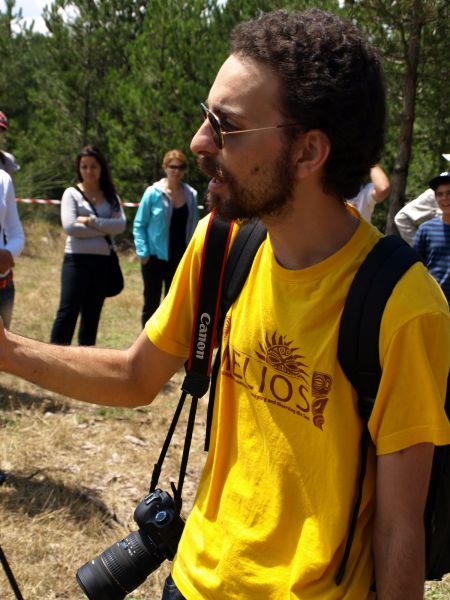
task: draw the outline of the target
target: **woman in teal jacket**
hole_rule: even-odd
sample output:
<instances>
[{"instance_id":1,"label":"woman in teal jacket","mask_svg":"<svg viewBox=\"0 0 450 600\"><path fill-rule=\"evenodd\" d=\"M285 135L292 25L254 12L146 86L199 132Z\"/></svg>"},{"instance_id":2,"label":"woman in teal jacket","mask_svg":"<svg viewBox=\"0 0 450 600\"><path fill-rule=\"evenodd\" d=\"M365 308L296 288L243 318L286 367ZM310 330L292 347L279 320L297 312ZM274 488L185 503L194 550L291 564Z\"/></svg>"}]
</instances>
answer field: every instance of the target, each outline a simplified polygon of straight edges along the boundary
<instances>
[{"instance_id":1,"label":"woman in teal jacket","mask_svg":"<svg viewBox=\"0 0 450 600\"><path fill-rule=\"evenodd\" d=\"M141 319L142 327L159 306L164 283L164 296L168 291L174 274L180 260L193 234L198 221L197 191L182 181L187 167L186 157L181 150L173 149L165 154L162 166L166 176L146 189L141 200L134 220L133 231L136 253L141 263L141 270L144 287L144 302Z\"/></svg>"}]
</instances>

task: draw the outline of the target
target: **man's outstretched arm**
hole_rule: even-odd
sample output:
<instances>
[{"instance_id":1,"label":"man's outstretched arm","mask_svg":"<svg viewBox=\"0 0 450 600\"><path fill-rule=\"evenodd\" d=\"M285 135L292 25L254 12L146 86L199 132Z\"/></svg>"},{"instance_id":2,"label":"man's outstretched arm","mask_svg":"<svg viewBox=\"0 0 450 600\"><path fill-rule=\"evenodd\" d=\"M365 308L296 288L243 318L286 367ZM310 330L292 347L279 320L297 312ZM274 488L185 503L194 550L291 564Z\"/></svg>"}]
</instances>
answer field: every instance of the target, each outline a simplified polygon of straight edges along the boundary
<instances>
[{"instance_id":1,"label":"man's outstretched arm","mask_svg":"<svg viewBox=\"0 0 450 600\"><path fill-rule=\"evenodd\" d=\"M132 407L150 403L162 387L183 363L183 359L166 353L158 349L143 331L129 349L123 350L104 349L95 347L81 347L53 345L23 337L5 330L1 324L0 329L0 370L14 375L52 391L80 400L92 403L114 406Z\"/></svg>"}]
</instances>

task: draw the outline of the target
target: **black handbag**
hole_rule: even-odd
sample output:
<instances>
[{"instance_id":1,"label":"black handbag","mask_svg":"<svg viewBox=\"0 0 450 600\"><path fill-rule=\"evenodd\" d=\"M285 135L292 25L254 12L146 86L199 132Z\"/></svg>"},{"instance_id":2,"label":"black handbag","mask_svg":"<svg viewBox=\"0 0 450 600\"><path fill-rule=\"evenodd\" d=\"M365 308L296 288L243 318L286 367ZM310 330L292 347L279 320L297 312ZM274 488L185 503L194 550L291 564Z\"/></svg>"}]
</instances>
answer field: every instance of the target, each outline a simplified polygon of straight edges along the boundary
<instances>
[{"instance_id":1,"label":"black handbag","mask_svg":"<svg viewBox=\"0 0 450 600\"><path fill-rule=\"evenodd\" d=\"M110 253L108 259L108 264L107 273L105 277L105 297L112 297L118 295L124 288L124 280L120 265L119 259L113 247L110 236L105 236L110 246Z\"/></svg>"},{"instance_id":2,"label":"black handbag","mask_svg":"<svg viewBox=\"0 0 450 600\"><path fill-rule=\"evenodd\" d=\"M113 245L110 235L104 235L105 239L109 245L110 253L107 261L103 280L104 284L104 293L105 297L113 297L119 294L124 288L124 280L122 271L120 265L119 259ZM91 207L95 215L98 216L95 207L81 189L77 185L76 188Z\"/></svg>"}]
</instances>

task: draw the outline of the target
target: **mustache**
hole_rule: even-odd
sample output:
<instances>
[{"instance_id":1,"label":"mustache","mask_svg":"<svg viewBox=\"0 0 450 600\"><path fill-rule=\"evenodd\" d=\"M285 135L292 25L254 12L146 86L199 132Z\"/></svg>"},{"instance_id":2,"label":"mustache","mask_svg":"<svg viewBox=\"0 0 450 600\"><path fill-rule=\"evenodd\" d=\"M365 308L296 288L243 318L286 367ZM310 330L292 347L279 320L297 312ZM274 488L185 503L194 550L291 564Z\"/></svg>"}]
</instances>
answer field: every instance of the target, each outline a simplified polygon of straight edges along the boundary
<instances>
[{"instance_id":1,"label":"mustache","mask_svg":"<svg viewBox=\"0 0 450 600\"><path fill-rule=\"evenodd\" d=\"M217 163L213 157L209 156L200 155L197 159L197 163L201 171L209 177L218 179L224 182L227 178L227 175L223 168Z\"/></svg>"}]
</instances>

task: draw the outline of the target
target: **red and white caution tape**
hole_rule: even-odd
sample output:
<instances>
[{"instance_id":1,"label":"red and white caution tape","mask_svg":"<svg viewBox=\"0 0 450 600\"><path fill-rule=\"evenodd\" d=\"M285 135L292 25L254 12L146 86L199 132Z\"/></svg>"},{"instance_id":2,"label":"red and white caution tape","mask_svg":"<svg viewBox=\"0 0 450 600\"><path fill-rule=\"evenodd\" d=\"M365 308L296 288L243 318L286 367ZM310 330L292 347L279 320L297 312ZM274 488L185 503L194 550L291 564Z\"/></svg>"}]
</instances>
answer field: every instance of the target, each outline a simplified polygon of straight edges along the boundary
<instances>
[{"instance_id":1,"label":"red and white caution tape","mask_svg":"<svg viewBox=\"0 0 450 600\"><path fill-rule=\"evenodd\" d=\"M20 203L31 204L45 204L60 205L61 201L60 200L50 199L23 198L16 198L16 202ZM124 202L121 204L126 207L135 207L139 206L139 203L135 202L136 203Z\"/></svg>"},{"instance_id":2,"label":"red and white caution tape","mask_svg":"<svg viewBox=\"0 0 450 600\"><path fill-rule=\"evenodd\" d=\"M42 204L60 204L60 200L45 199L25 198L16 198L16 202L20 202L29 204L33 203Z\"/></svg>"}]
</instances>

